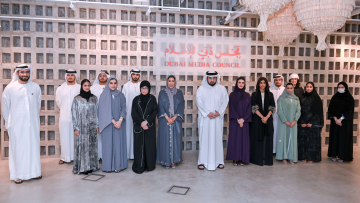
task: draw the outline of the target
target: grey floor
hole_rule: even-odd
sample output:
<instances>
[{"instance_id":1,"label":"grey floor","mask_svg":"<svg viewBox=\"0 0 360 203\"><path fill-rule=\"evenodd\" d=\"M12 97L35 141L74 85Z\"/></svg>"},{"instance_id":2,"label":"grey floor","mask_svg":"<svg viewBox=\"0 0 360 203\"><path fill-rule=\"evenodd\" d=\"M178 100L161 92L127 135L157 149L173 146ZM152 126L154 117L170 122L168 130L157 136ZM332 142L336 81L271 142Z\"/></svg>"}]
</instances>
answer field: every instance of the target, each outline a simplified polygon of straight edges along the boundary
<instances>
[{"instance_id":1,"label":"grey floor","mask_svg":"<svg viewBox=\"0 0 360 203\"><path fill-rule=\"evenodd\" d=\"M42 171L43 179L26 181L20 186L9 180L8 160L0 160L0 203L21 202L31 203L48 202L75 203L90 202L196 202L308 202L360 202L360 160L359 156L360 148L354 147L354 161L350 163L334 163L326 157L326 149L323 150L323 160L319 163L298 163L294 165L284 165L276 160L273 166L263 166L249 165L235 167L228 161L224 170L208 171L197 171L197 152L183 153L184 162L175 169L166 169L158 164L154 171L141 175L133 173L131 169L132 161L129 161L129 168L117 174L113 173L109 174L98 171L95 173L107 176L96 182L82 180L84 175L72 175L72 164L57 165L58 159L48 158L42 159ZM166 193L174 185L191 187L186 196Z\"/></svg>"}]
</instances>

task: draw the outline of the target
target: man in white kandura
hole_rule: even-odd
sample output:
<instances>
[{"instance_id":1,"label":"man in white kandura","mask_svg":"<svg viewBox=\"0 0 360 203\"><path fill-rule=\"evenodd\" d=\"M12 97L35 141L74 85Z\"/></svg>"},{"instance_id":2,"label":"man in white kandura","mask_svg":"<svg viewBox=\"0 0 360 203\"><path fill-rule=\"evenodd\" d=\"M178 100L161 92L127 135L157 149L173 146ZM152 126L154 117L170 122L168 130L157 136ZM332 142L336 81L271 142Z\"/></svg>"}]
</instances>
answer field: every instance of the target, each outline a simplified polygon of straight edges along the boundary
<instances>
[{"instance_id":1,"label":"man in white kandura","mask_svg":"<svg viewBox=\"0 0 360 203\"><path fill-rule=\"evenodd\" d=\"M102 93L107 83L109 76L108 72L106 71L100 71L98 74L96 79L90 89L91 93L95 95L99 101L101 93ZM102 134L98 133L98 159L100 160L102 157L102 146L101 135Z\"/></svg>"},{"instance_id":2,"label":"man in white kandura","mask_svg":"<svg viewBox=\"0 0 360 203\"><path fill-rule=\"evenodd\" d=\"M285 89L284 84L283 86L284 80L283 76L279 75L276 75L273 79L273 81L269 89L273 93L276 109L277 111L277 101L278 99ZM273 153L276 153L276 145L278 141L277 140L278 131L279 117L276 111L272 114L273 118L273 126L274 130L273 139Z\"/></svg>"},{"instance_id":3,"label":"man in white kandura","mask_svg":"<svg viewBox=\"0 0 360 203\"><path fill-rule=\"evenodd\" d=\"M11 83L7 85L2 95L2 112L9 138L9 161L10 179L15 181L16 184L21 184L23 180L36 179L41 179L40 144L40 116L39 116L41 105L41 90L38 84L31 81L32 67L22 64L17 66L13 75Z\"/></svg>"},{"instance_id":4,"label":"man in white kandura","mask_svg":"<svg viewBox=\"0 0 360 203\"><path fill-rule=\"evenodd\" d=\"M66 81L61 86L57 88L56 93L56 101L57 105L60 110L59 123L60 140L61 150L61 158L58 164L63 164L66 162L70 162L74 160L74 132L72 119L71 108L75 95L76 97L80 92L80 85L76 83L76 70L70 69L66 70L65 77Z\"/></svg>"},{"instance_id":5,"label":"man in white kandura","mask_svg":"<svg viewBox=\"0 0 360 203\"><path fill-rule=\"evenodd\" d=\"M223 169L224 167L223 142L223 118L229 99L227 91L225 87L219 84L220 82L220 75L215 71L208 71L200 86L197 91L196 95L196 99L198 110L198 118L199 140L199 146L198 169L203 170L206 168L209 170L215 170L216 168Z\"/></svg>"},{"instance_id":6,"label":"man in white kandura","mask_svg":"<svg viewBox=\"0 0 360 203\"><path fill-rule=\"evenodd\" d=\"M133 121L131 116L132 104L134 98L140 94L140 70L136 69L132 69L130 72L130 81L126 83L123 87L122 92L125 96L126 100L126 113L127 111L126 118L126 130L127 150L127 158L130 159L134 159L134 150L133 125Z\"/></svg>"}]
</instances>

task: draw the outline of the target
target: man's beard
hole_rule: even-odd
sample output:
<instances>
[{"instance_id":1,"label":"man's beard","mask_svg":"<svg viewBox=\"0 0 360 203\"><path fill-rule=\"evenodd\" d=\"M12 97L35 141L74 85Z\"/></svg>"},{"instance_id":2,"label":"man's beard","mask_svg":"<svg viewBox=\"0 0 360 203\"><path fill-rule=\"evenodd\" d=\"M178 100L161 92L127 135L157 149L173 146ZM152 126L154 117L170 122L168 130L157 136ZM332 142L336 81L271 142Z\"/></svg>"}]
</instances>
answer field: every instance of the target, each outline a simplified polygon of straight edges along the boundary
<instances>
[{"instance_id":1,"label":"man's beard","mask_svg":"<svg viewBox=\"0 0 360 203\"><path fill-rule=\"evenodd\" d=\"M98 80L102 83L107 83L107 81L108 79L104 80Z\"/></svg>"},{"instance_id":2,"label":"man's beard","mask_svg":"<svg viewBox=\"0 0 360 203\"><path fill-rule=\"evenodd\" d=\"M136 79L132 78L133 81L138 81L140 79L138 78L134 78Z\"/></svg>"},{"instance_id":3,"label":"man's beard","mask_svg":"<svg viewBox=\"0 0 360 203\"><path fill-rule=\"evenodd\" d=\"M215 86L216 85L216 81L214 84L210 84L209 82L207 83L211 86Z\"/></svg>"},{"instance_id":4,"label":"man's beard","mask_svg":"<svg viewBox=\"0 0 360 203\"><path fill-rule=\"evenodd\" d=\"M25 82L28 81L30 77L25 78L23 77L19 77L19 81L20 80Z\"/></svg>"}]
</instances>

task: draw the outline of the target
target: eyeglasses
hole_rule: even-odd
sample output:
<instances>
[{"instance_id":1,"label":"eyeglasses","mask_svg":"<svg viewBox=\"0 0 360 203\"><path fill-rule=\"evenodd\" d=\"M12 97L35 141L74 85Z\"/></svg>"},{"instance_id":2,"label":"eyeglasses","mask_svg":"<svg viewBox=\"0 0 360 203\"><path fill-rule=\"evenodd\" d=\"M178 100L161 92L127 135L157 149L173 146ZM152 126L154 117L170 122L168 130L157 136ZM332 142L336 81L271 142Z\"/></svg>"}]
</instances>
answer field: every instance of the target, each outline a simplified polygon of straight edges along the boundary
<instances>
[{"instance_id":1,"label":"eyeglasses","mask_svg":"<svg viewBox=\"0 0 360 203\"><path fill-rule=\"evenodd\" d=\"M99 75L99 77L107 77L107 75Z\"/></svg>"},{"instance_id":2,"label":"eyeglasses","mask_svg":"<svg viewBox=\"0 0 360 203\"><path fill-rule=\"evenodd\" d=\"M145 87L140 88L143 90L148 90L148 87L145 86Z\"/></svg>"}]
</instances>

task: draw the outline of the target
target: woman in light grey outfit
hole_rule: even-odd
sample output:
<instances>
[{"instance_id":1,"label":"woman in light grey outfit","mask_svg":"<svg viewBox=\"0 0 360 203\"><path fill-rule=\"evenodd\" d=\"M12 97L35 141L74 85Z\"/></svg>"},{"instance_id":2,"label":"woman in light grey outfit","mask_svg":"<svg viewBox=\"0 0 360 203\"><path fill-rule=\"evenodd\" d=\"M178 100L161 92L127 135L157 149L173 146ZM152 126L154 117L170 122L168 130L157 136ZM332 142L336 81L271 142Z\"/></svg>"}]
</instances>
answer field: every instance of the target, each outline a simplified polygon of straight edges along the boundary
<instances>
[{"instance_id":1,"label":"woman in light grey outfit","mask_svg":"<svg viewBox=\"0 0 360 203\"><path fill-rule=\"evenodd\" d=\"M81 83L81 87L80 94L75 97L73 101L71 109L74 132L75 136L74 151L74 162L73 171L76 175L82 173L86 175L90 172L94 171L99 169L98 154L98 147L97 134L99 130L98 125L98 121L97 110L98 106L97 97L90 92L90 80L84 79Z\"/></svg>"},{"instance_id":2,"label":"woman in light grey outfit","mask_svg":"<svg viewBox=\"0 0 360 203\"><path fill-rule=\"evenodd\" d=\"M110 77L104 90L100 96L99 103L99 109L98 113L99 117L99 127L102 137L102 171L109 173L112 171L118 173L122 170L126 169L128 164L127 162L126 127L125 119L126 117L126 101L123 93L117 90L118 83L116 78Z\"/></svg>"}]
</instances>

